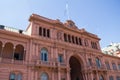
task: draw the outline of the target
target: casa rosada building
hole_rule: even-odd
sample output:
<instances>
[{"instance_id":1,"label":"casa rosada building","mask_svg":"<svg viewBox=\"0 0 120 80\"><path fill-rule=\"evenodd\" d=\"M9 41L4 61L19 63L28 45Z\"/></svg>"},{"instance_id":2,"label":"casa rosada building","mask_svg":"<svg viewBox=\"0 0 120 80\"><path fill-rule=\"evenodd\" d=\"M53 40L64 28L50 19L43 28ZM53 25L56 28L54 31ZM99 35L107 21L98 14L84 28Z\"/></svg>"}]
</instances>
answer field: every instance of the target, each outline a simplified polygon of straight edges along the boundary
<instances>
[{"instance_id":1,"label":"casa rosada building","mask_svg":"<svg viewBox=\"0 0 120 80\"><path fill-rule=\"evenodd\" d=\"M102 53L99 42L101 40L96 35L88 32L84 29L78 29L74 22L70 20L68 20L64 23L63 23L58 20L54 20L43 17L36 14L32 14L29 19L30 22L28 27L27 27L26 31L16 29L2 25L0 25L0 80L120 80L120 58L115 56L104 54Z\"/></svg>"}]
</instances>

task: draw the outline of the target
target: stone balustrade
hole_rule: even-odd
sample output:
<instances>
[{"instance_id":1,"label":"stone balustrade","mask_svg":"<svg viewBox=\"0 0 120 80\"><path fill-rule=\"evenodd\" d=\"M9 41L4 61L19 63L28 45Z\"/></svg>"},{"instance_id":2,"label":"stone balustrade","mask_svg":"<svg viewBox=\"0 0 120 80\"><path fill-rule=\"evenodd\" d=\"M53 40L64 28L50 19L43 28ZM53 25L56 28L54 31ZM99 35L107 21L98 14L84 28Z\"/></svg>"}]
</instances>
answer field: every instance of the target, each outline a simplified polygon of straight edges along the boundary
<instances>
[{"instance_id":1,"label":"stone balustrade","mask_svg":"<svg viewBox=\"0 0 120 80\"><path fill-rule=\"evenodd\" d=\"M92 70L106 70L106 66L103 64L100 65L102 66L96 66L98 65L94 64L90 66L87 66L87 69Z\"/></svg>"},{"instance_id":2,"label":"stone balustrade","mask_svg":"<svg viewBox=\"0 0 120 80\"><path fill-rule=\"evenodd\" d=\"M25 64L25 61L23 60L17 60L6 58L0 58L0 63L13 64L21 65Z\"/></svg>"}]
</instances>

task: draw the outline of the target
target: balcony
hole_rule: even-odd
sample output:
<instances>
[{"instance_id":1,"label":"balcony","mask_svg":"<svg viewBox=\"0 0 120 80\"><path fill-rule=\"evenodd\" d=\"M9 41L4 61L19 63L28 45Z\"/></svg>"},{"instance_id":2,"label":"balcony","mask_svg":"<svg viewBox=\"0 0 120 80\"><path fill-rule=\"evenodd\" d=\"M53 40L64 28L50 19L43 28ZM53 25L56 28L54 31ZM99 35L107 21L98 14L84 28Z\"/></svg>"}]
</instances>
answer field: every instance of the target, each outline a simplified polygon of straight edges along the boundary
<instances>
[{"instance_id":1,"label":"balcony","mask_svg":"<svg viewBox=\"0 0 120 80\"><path fill-rule=\"evenodd\" d=\"M87 66L87 69L92 70L105 71L107 70L105 65L103 64L99 67L95 64L94 64L90 66Z\"/></svg>"},{"instance_id":2,"label":"balcony","mask_svg":"<svg viewBox=\"0 0 120 80\"><path fill-rule=\"evenodd\" d=\"M36 60L35 62L35 66L42 67L55 67L55 62L49 61Z\"/></svg>"},{"instance_id":3,"label":"balcony","mask_svg":"<svg viewBox=\"0 0 120 80\"><path fill-rule=\"evenodd\" d=\"M57 62L53 61L44 61L40 60L36 60L30 63L34 65L34 66L41 67L55 67L66 68L66 64L64 63Z\"/></svg>"},{"instance_id":4,"label":"balcony","mask_svg":"<svg viewBox=\"0 0 120 80\"><path fill-rule=\"evenodd\" d=\"M21 65L25 64L24 60L17 60L6 58L0 58L0 63L5 64L14 64Z\"/></svg>"},{"instance_id":5,"label":"balcony","mask_svg":"<svg viewBox=\"0 0 120 80\"><path fill-rule=\"evenodd\" d=\"M57 62L56 65L57 66L61 68L66 68L68 66L63 62Z\"/></svg>"}]
</instances>

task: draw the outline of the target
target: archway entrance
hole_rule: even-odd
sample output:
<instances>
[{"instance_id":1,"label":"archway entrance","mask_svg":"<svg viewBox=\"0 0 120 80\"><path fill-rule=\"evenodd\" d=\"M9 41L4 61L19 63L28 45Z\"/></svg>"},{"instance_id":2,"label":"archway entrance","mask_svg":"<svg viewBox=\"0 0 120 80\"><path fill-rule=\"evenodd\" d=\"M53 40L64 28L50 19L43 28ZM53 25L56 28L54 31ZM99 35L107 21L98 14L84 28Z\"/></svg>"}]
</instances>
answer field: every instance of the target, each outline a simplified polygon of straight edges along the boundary
<instances>
[{"instance_id":1,"label":"archway entrance","mask_svg":"<svg viewBox=\"0 0 120 80\"><path fill-rule=\"evenodd\" d=\"M69 61L70 66L71 70L70 73L71 80L83 80L82 74L81 71L81 67L82 69L81 64L79 61L76 57L72 56Z\"/></svg>"}]
</instances>

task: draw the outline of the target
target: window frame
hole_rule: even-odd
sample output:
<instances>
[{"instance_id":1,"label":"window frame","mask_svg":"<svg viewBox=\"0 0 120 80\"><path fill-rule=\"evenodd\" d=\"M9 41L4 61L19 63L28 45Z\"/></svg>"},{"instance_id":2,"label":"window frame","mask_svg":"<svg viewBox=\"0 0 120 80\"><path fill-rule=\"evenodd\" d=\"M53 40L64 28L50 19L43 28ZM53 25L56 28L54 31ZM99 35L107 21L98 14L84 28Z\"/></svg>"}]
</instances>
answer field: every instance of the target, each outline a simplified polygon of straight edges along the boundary
<instances>
[{"instance_id":1,"label":"window frame","mask_svg":"<svg viewBox=\"0 0 120 80\"><path fill-rule=\"evenodd\" d=\"M90 58L88 58L88 66L92 66L92 59Z\"/></svg>"},{"instance_id":2,"label":"window frame","mask_svg":"<svg viewBox=\"0 0 120 80\"><path fill-rule=\"evenodd\" d=\"M107 70L110 70L111 69L110 66L109 62L105 62L105 63Z\"/></svg>"},{"instance_id":3,"label":"window frame","mask_svg":"<svg viewBox=\"0 0 120 80\"><path fill-rule=\"evenodd\" d=\"M101 62L99 58L96 58L96 64L98 68L101 68Z\"/></svg>"},{"instance_id":4,"label":"window frame","mask_svg":"<svg viewBox=\"0 0 120 80\"><path fill-rule=\"evenodd\" d=\"M99 78L99 80L104 80L104 77L101 75Z\"/></svg>"},{"instance_id":5,"label":"window frame","mask_svg":"<svg viewBox=\"0 0 120 80\"><path fill-rule=\"evenodd\" d=\"M63 55L62 54L58 54L58 61L61 63L63 63L64 59L63 61Z\"/></svg>"},{"instance_id":6,"label":"window frame","mask_svg":"<svg viewBox=\"0 0 120 80\"><path fill-rule=\"evenodd\" d=\"M118 67L120 71L120 64L118 64Z\"/></svg>"},{"instance_id":7,"label":"window frame","mask_svg":"<svg viewBox=\"0 0 120 80\"><path fill-rule=\"evenodd\" d=\"M40 60L44 61L48 61L48 50L46 48L42 48L40 54L41 59Z\"/></svg>"},{"instance_id":8,"label":"window frame","mask_svg":"<svg viewBox=\"0 0 120 80\"><path fill-rule=\"evenodd\" d=\"M9 80L16 80L16 74L14 73L10 73L9 78Z\"/></svg>"},{"instance_id":9,"label":"window frame","mask_svg":"<svg viewBox=\"0 0 120 80\"><path fill-rule=\"evenodd\" d=\"M9 80L22 80L22 75L19 71L19 73L11 72L9 75ZM14 78L10 78L12 77L13 74L14 76Z\"/></svg>"},{"instance_id":10,"label":"window frame","mask_svg":"<svg viewBox=\"0 0 120 80\"><path fill-rule=\"evenodd\" d=\"M114 80L113 76L109 76L109 80Z\"/></svg>"},{"instance_id":11,"label":"window frame","mask_svg":"<svg viewBox=\"0 0 120 80\"><path fill-rule=\"evenodd\" d=\"M117 70L117 67L115 63L112 63L113 70Z\"/></svg>"},{"instance_id":12,"label":"window frame","mask_svg":"<svg viewBox=\"0 0 120 80\"><path fill-rule=\"evenodd\" d=\"M41 73L40 78L40 80L49 80L49 77L47 73L46 72L42 72L44 73ZM45 79L46 78L48 79Z\"/></svg>"}]
</instances>

